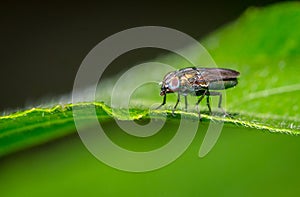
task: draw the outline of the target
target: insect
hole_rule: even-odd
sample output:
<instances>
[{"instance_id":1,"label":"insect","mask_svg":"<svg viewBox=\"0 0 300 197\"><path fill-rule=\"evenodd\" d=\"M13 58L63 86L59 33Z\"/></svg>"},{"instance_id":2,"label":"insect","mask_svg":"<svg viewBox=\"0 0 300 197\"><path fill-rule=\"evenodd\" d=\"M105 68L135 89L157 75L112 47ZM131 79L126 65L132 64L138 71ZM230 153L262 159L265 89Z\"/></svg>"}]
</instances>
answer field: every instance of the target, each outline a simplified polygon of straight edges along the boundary
<instances>
[{"instance_id":1,"label":"insect","mask_svg":"<svg viewBox=\"0 0 300 197\"><path fill-rule=\"evenodd\" d=\"M178 93L177 101L172 111L173 116L182 95L185 99L185 110L187 111L188 104L187 101L187 95L199 96L198 100L196 104L197 110L199 105L199 104L203 99L206 95L207 106L210 113L212 113L210 103L209 96L219 96L218 108L219 108L223 111L224 115L228 115L222 107L222 93L214 90L222 90L230 88L236 86L238 83L237 78L240 73L234 70L222 68L203 68L189 67L170 72L165 75L163 80L160 84L161 86L161 90L160 95L163 96L163 102L157 109L161 107L166 104L166 97L168 93ZM200 109L199 111L199 118L201 119Z\"/></svg>"}]
</instances>

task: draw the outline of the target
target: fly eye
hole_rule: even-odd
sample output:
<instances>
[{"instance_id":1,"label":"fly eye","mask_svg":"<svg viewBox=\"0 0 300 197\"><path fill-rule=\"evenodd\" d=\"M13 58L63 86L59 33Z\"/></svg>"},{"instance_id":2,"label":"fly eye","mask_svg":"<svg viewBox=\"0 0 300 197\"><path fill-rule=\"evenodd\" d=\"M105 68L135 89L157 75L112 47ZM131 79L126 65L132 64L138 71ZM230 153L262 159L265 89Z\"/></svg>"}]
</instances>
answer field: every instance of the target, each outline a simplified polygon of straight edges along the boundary
<instances>
[{"instance_id":1,"label":"fly eye","mask_svg":"<svg viewBox=\"0 0 300 197\"><path fill-rule=\"evenodd\" d=\"M169 88L172 90L177 90L175 89L179 88L179 81L178 77L174 77L170 82L169 84Z\"/></svg>"}]
</instances>

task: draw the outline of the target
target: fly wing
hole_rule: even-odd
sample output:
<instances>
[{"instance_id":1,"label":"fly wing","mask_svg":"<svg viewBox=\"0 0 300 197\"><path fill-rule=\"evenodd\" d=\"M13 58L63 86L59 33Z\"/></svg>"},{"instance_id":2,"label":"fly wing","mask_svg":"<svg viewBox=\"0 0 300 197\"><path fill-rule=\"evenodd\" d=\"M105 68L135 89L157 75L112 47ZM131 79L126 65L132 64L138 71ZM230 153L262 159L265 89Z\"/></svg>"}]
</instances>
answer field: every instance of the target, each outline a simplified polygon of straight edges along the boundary
<instances>
[{"instance_id":1,"label":"fly wing","mask_svg":"<svg viewBox=\"0 0 300 197\"><path fill-rule=\"evenodd\" d=\"M235 79L239 76L240 73L234 70L229 69L217 68L198 68L199 73L198 78L199 82L202 81L208 82L224 80Z\"/></svg>"}]
</instances>

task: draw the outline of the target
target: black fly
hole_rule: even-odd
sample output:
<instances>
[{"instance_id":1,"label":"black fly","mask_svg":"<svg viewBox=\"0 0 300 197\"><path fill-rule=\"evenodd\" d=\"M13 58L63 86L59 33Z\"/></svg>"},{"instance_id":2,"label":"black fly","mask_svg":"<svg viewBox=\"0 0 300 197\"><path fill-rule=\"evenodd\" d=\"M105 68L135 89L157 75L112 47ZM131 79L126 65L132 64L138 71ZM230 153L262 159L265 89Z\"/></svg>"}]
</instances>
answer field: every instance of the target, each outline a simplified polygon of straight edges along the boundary
<instances>
[{"instance_id":1,"label":"black fly","mask_svg":"<svg viewBox=\"0 0 300 197\"><path fill-rule=\"evenodd\" d=\"M211 113L211 109L209 100L209 96L219 96L219 101L218 106L224 113L226 116L226 112L221 108L222 100L222 93L213 90L222 90L230 88L236 86L238 83L237 78L240 73L236 71L230 69L218 68L203 68L189 67L167 73L161 83L161 90L160 95L164 97L162 103L157 109L165 105L166 101L166 95L169 93L177 93L178 95L177 101L172 111L173 116L175 111L180 100L180 95L184 96L185 100L185 110L187 110L187 95L190 94L196 96L200 96L196 104L197 107L204 97L206 96L207 100L207 105L210 113ZM199 118L201 118L200 111L199 112Z\"/></svg>"}]
</instances>

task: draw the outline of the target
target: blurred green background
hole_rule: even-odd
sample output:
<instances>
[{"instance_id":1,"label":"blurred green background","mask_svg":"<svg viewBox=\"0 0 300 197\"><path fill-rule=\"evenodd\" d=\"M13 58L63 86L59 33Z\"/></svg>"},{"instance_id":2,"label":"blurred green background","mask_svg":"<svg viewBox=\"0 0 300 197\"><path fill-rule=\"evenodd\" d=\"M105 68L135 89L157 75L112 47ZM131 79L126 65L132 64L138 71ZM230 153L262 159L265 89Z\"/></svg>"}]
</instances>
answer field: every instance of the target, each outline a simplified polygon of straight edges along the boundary
<instances>
[{"instance_id":1,"label":"blurred green background","mask_svg":"<svg viewBox=\"0 0 300 197\"><path fill-rule=\"evenodd\" d=\"M2 196L84 196L108 196L112 195L119 196L297 196L300 191L298 180L300 175L299 167L300 163L299 151L300 147L300 137L264 132L253 129L244 129L227 126L223 129L221 136L211 152L202 159L197 156L207 125L201 124L196 137L185 153L178 160L163 168L155 171L143 173L132 173L120 171L104 165L90 154L77 136L71 136L36 148L11 155L1 160L0 171L0 187ZM105 125L109 132L113 132L112 138L122 137L123 131L110 122ZM161 135L161 139L170 137L170 132ZM173 123L168 123L170 131ZM148 148L155 146L148 143Z\"/></svg>"}]
</instances>

